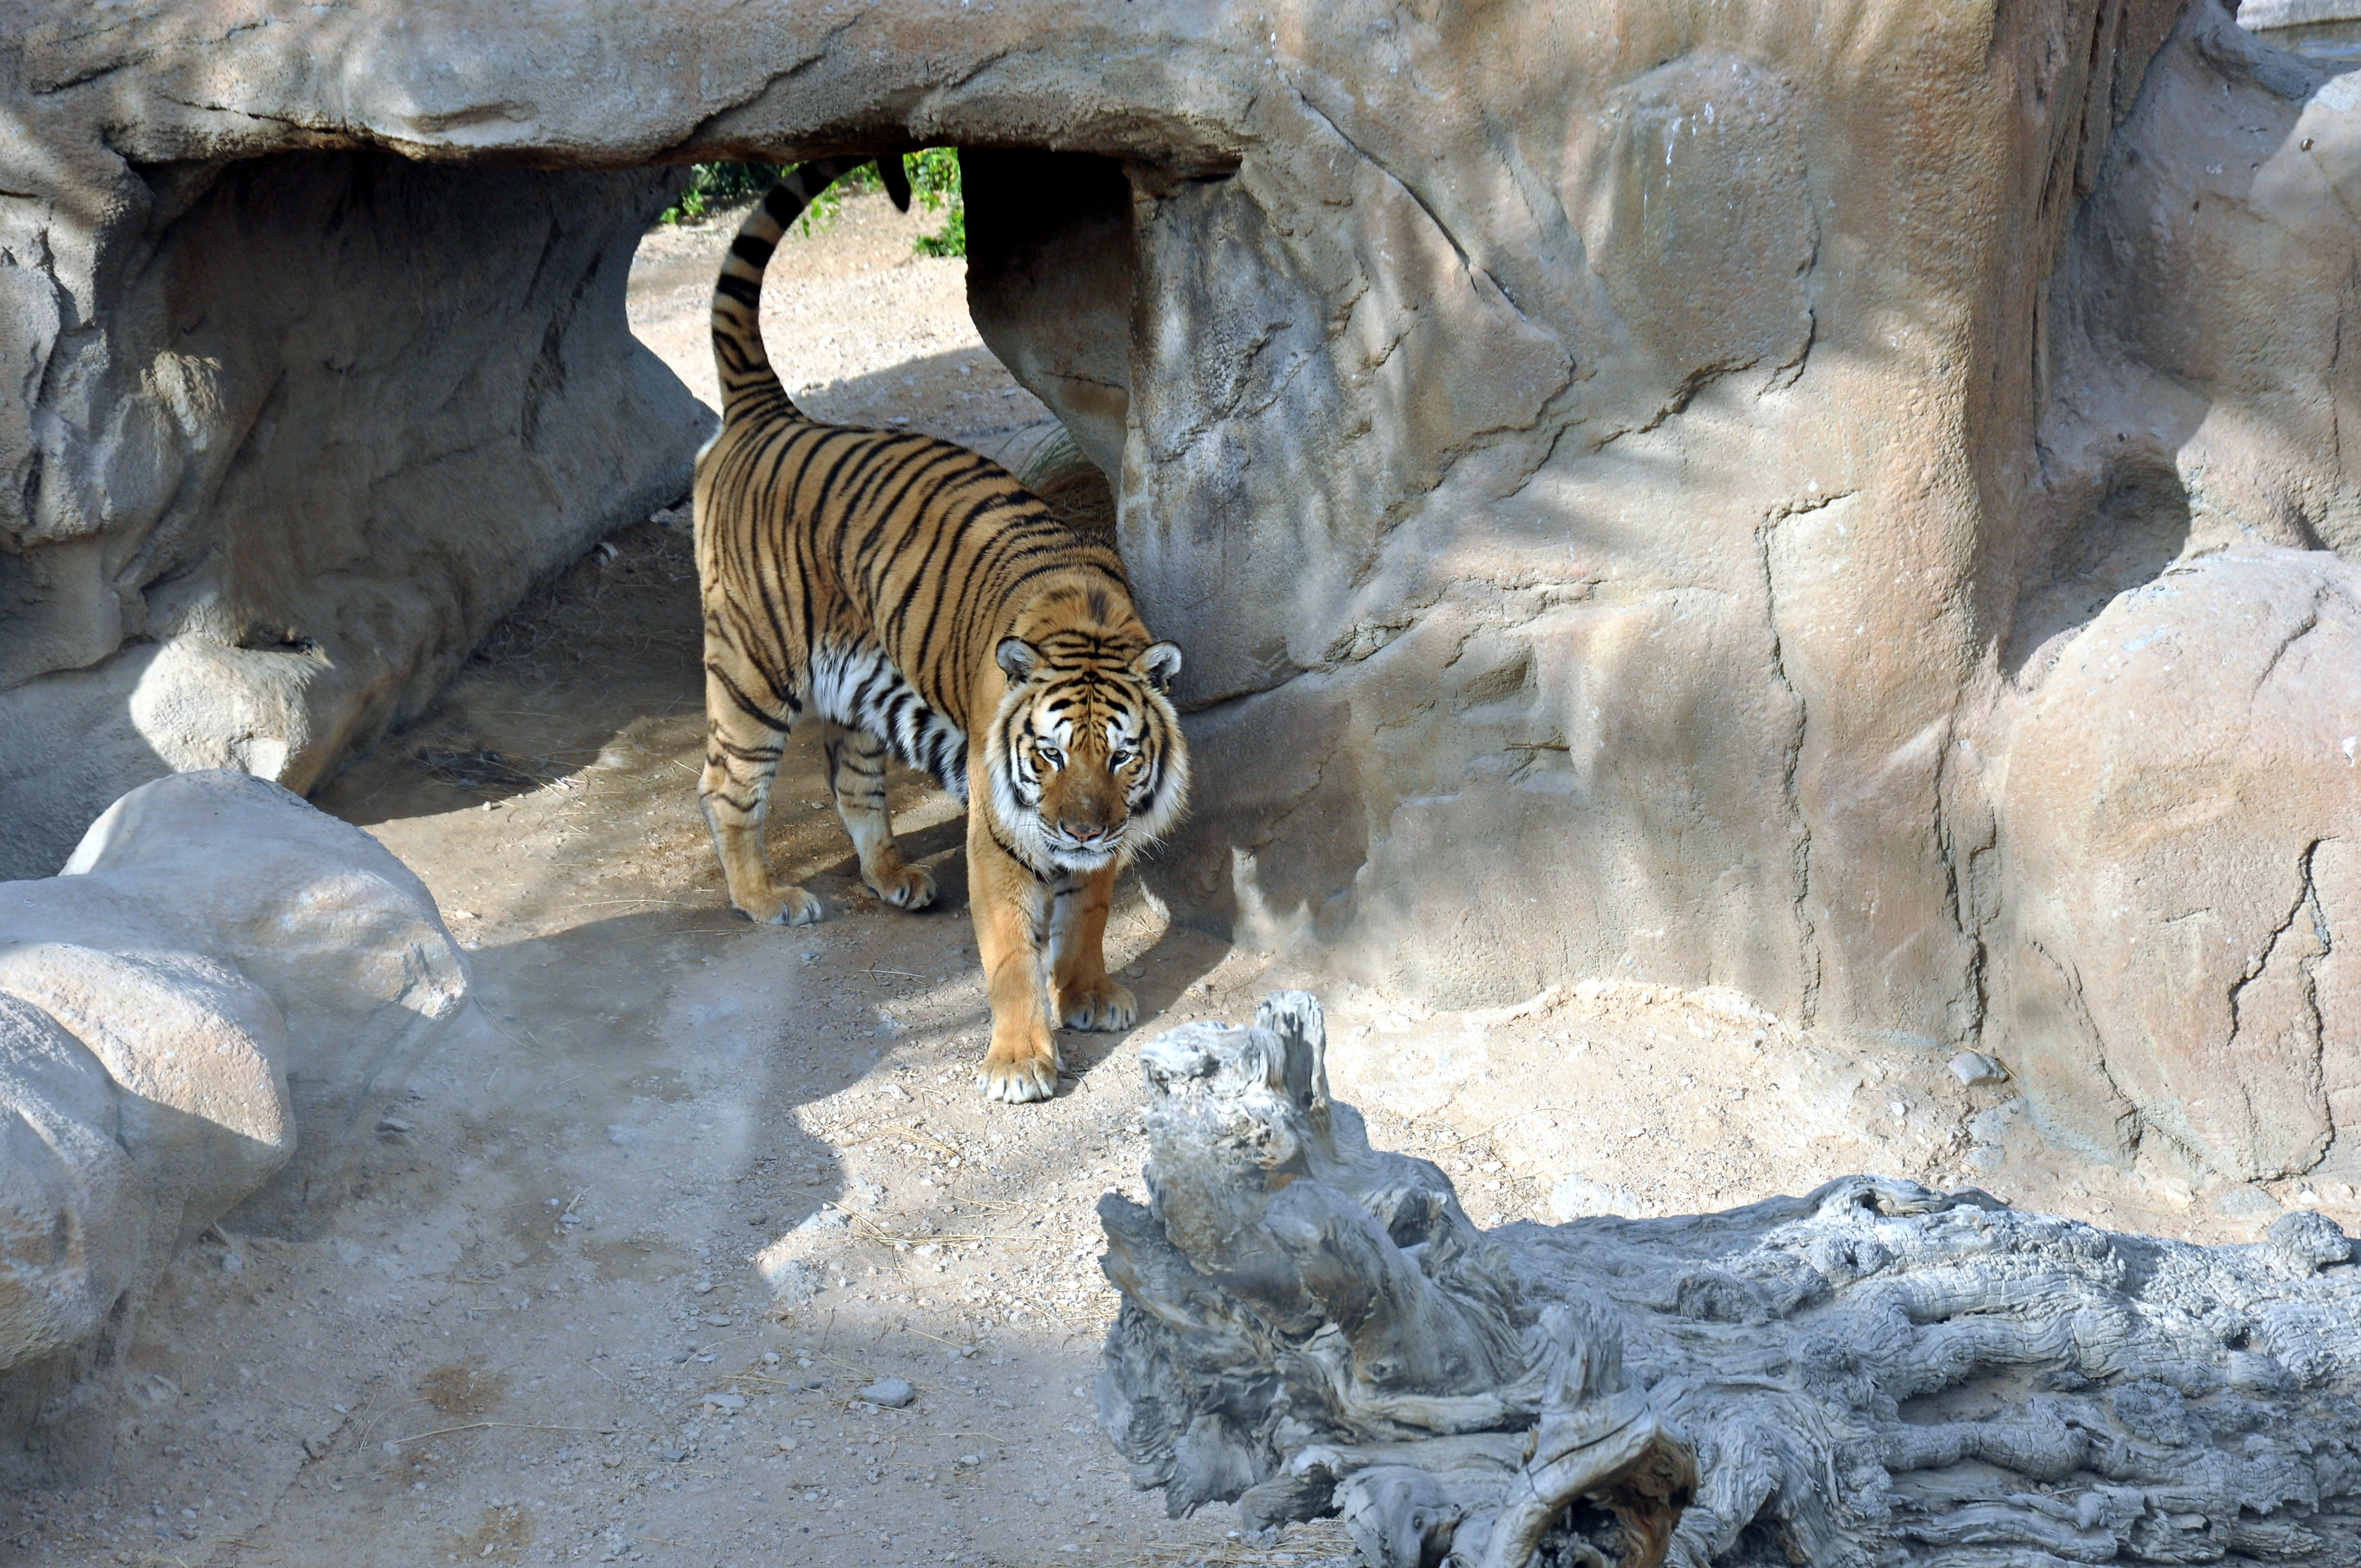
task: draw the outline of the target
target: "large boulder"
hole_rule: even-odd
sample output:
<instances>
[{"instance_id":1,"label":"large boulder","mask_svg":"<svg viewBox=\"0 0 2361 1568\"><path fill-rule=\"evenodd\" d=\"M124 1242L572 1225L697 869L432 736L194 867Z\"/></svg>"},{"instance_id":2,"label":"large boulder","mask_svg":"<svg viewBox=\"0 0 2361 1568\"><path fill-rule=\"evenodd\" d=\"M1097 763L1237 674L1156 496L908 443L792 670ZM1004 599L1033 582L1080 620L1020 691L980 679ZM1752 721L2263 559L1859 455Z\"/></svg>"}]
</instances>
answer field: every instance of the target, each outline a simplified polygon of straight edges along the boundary
<instances>
[{"instance_id":1,"label":"large boulder","mask_svg":"<svg viewBox=\"0 0 2361 1568\"><path fill-rule=\"evenodd\" d=\"M2115 599L2059 651L2018 732L2004 794L2006 1020L2012 1036L2052 1047L2018 1058L2052 1124L2105 1156L2121 1157L2152 1134L2239 1179L2268 1179L2318 1168L2340 1130L2361 1124L2361 570L2329 554L2245 550L2202 557ZM2361 1142L2346 1139L2329 1175L2361 1179Z\"/></svg>"},{"instance_id":2,"label":"large boulder","mask_svg":"<svg viewBox=\"0 0 2361 1568\"><path fill-rule=\"evenodd\" d=\"M456 349L437 333L434 303L521 259L576 211L602 236L533 268L522 299L592 276L590 257L620 257L635 209L621 169L759 153L782 159L950 141L970 157L972 307L986 338L1109 472L1148 620L1187 648L1197 814L1150 881L1182 917L1302 945L1444 1000L1501 997L1587 971L1738 986L1799 1024L2022 1063L2052 1124L2158 1144L2225 1175L2301 1167L2316 1136L2290 1154L2239 1153L2169 1103L2168 1072L2111 1082L2090 1064L2141 1054L2179 1061L2199 1026L2161 1026L2154 1006L2050 1005L2038 966L2113 975L2098 990L2142 983L2103 950L2093 910L2070 907L2102 886L2148 886L2026 738L2094 721L2051 684L2070 678L2066 650L2175 563L2229 550L2251 564L2177 581L2192 645L2235 663L2258 575L2297 593L2361 551L2361 491L2341 443L2357 371L2343 347L2361 180L2361 88L2257 41L2219 0L2061 0L2004 7L1619 0L1479 7L810 0L535 11L531 30L472 0L423 0L394 11L241 0L230 9L17 0L0 69L22 108L0 200L6 340L22 345L20 389L0 412L0 530L25 603L7 637L17 700L49 717L9 762L19 853L63 842L169 710L214 760L291 773L257 660L310 661L321 687L377 695L336 700L301 754L319 758L408 708L559 535L569 544L620 513L592 508L579 533L542 522L593 492L638 504L630 477L686 461L686 422L616 401L531 424L543 344L603 320L599 364L624 366L603 262L563 327L555 306L522 310ZM233 403L200 361L344 428L365 405L385 450L419 430L493 432L491 453L568 449L636 422L645 463L606 489L555 484L523 507L455 485L446 514L402 513L364 558L294 550L240 576L192 565L236 530L347 540L378 512L375 488L320 480L300 526L226 492L171 411ZM192 357L160 324L236 333L201 306L224 267L203 258L293 254L285 231L340 214L346 269L281 283L356 334L352 353ZM2348 814L2349 780L2305 770L2268 821L2219 839L2213 874L2257 910ZM466 602L442 641L414 620L335 644L328 624L274 608L333 586ZM518 537L517 569L469 598L449 562ZM472 359L422 396L404 356L418 344ZM2324 1054L2307 1105L2361 1091L2350 1064ZM2162 729L2101 716L2126 751L2171 753ZM337 200L289 215L264 198L324 180ZM253 461L294 476L325 466L267 442ZM148 258L187 253L168 312ZM2293 723L2215 703L2212 723Z\"/></svg>"},{"instance_id":3,"label":"large boulder","mask_svg":"<svg viewBox=\"0 0 2361 1568\"><path fill-rule=\"evenodd\" d=\"M176 1251L233 1210L244 1229L298 1229L333 1192L373 1092L399 1079L466 1000L466 966L423 883L366 833L318 812L281 787L240 773L179 774L133 791L101 816L58 878L0 883L0 1450L29 1450L34 1464L83 1464L104 1448L113 1388L149 1290Z\"/></svg>"}]
</instances>

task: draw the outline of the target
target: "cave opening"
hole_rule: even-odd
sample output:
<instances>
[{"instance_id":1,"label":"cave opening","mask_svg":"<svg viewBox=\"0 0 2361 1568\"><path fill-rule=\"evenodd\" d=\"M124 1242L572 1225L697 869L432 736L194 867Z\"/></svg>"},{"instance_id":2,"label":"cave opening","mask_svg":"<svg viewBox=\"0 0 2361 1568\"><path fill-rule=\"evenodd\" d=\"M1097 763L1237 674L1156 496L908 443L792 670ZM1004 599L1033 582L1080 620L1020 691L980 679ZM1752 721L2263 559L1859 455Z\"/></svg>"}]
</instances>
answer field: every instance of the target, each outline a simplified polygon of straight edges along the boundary
<instances>
[{"instance_id":1,"label":"cave opening","mask_svg":"<svg viewBox=\"0 0 2361 1568\"><path fill-rule=\"evenodd\" d=\"M574 565L686 497L694 455L714 421L702 311L730 221L718 214L701 227L714 253L651 270L644 250L684 181L680 169L547 170L345 148L142 165L109 235L108 313L62 326L48 372L55 454L28 471L25 489L38 547L0 554L0 585L13 619L0 716L24 741L0 766L0 874L47 875L106 802L144 780L195 767L257 769L299 793L317 793L341 766L434 714L454 675ZM924 300L871 287L869 317L796 319L779 335L843 347L866 330L853 414L922 422L925 383L1005 383L996 418L939 421L937 434L1003 438L989 447L1080 527L1113 531L1123 453L1135 268L1131 182L1117 158L1037 149L967 149L958 155L972 224L965 260L907 257L936 283ZM633 330L649 283L677 297L671 339Z\"/></svg>"}]
</instances>

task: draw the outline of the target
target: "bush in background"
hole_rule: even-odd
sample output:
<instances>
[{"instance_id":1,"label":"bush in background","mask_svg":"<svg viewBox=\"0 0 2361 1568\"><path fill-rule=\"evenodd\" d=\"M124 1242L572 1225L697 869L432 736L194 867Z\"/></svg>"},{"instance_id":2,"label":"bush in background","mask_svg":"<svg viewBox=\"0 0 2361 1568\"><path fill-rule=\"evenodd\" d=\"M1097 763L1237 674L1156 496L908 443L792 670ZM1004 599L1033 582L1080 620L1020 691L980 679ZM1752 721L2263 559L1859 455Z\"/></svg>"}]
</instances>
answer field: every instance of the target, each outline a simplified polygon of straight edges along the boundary
<instances>
[{"instance_id":1,"label":"bush in background","mask_svg":"<svg viewBox=\"0 0 2361 1568\"><path fill-rule=\"evenodd\" d=\"M946 212L943 226L933 235L920 236L914 244L915 253L933 257L964 257L966 253L965 218L960 161L956 148L932 147L905 159L915 199L928 212ZM873 168L862 170L874 179Z\"/></svg>"},{"instance_id":2,"label":"bush in background","mask_svg":"<svg viewBox=\"0 0 2361 1568\"><path fill-rule=\"evenodd\" d=\"M928 213L945 213L944 224L936 233L920 236L914 244L914 253L932 257L964 257L966 249L963 198L957 149L939 146L905 156L905 167L917 202ZM783 166L756 162L694 165L690 184L657 219L664 225L694 224L758 198L783 171ZM825 231L836 219L847 192L878 192L884 187L873 164L865 163L838 179L811 203L791 232L798 236Z\"/></svg>"}]
</instances>

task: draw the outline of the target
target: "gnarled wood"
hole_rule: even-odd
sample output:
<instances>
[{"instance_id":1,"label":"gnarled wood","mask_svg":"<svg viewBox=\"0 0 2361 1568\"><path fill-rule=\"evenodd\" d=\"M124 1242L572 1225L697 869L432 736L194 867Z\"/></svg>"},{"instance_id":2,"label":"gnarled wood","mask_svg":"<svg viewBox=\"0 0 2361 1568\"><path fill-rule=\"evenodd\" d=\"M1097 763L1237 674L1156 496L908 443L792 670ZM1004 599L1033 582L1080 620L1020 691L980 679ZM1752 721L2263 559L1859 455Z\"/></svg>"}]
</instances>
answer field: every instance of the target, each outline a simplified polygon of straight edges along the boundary
<instances>
[{"instance_id":1,"label":"gnarled wood","mask_svg":"<svg viewBox=\"0 0 2361 1568\"><path fill-rule=\"evenodd\" d=\"M1360 1115L1329 1097L1319 1003L1303 992L1278 992L1247 1029L1192 1023L1148 1045L1150 1207L1106 1197L1107 1273L1125 1296L1099 1386L1100 1419L1143 1486L1162 1487L1174 1515L1224 1499L1257 1527L1340 1513L1372 1568L1751 1564L2345 1563L2361 1554L2361 1272L2341 1231L2317 1214L2290 1214L2258 1245L2204 1248L2016 1212L1989 1196L1860 1175L1720 1214L1476 1229L1433 1163L1370 1148Z\"/></svg>"}]
</instances>

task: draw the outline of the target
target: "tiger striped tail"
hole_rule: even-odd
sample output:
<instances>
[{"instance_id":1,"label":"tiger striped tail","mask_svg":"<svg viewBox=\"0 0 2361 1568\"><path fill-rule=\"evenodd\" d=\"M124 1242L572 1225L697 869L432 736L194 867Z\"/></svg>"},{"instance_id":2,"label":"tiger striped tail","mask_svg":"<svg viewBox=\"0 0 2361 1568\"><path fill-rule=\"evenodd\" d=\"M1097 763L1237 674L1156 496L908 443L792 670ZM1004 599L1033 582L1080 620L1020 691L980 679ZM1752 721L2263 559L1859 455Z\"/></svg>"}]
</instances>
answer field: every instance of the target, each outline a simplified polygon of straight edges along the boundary
<instances>
[{"instance_id":1,"label":"tiger striped tail","mask_svg":"<svg viewBox=\"0 0 2361 1568\"><path fill-rule=\"evenodd\" d=\"M826 158L805 163L779 177L741 224L718 278L710 309L711 334L725 422L760 415L768 406L791 418L798 413L772 370L762 336L759 314L763 272L780 240L813 201L835 181L870 159L867 156ZM875 159L883 182L898 210L907 212L912 195L899 154Z\"/></svg>"}]
</instances>

